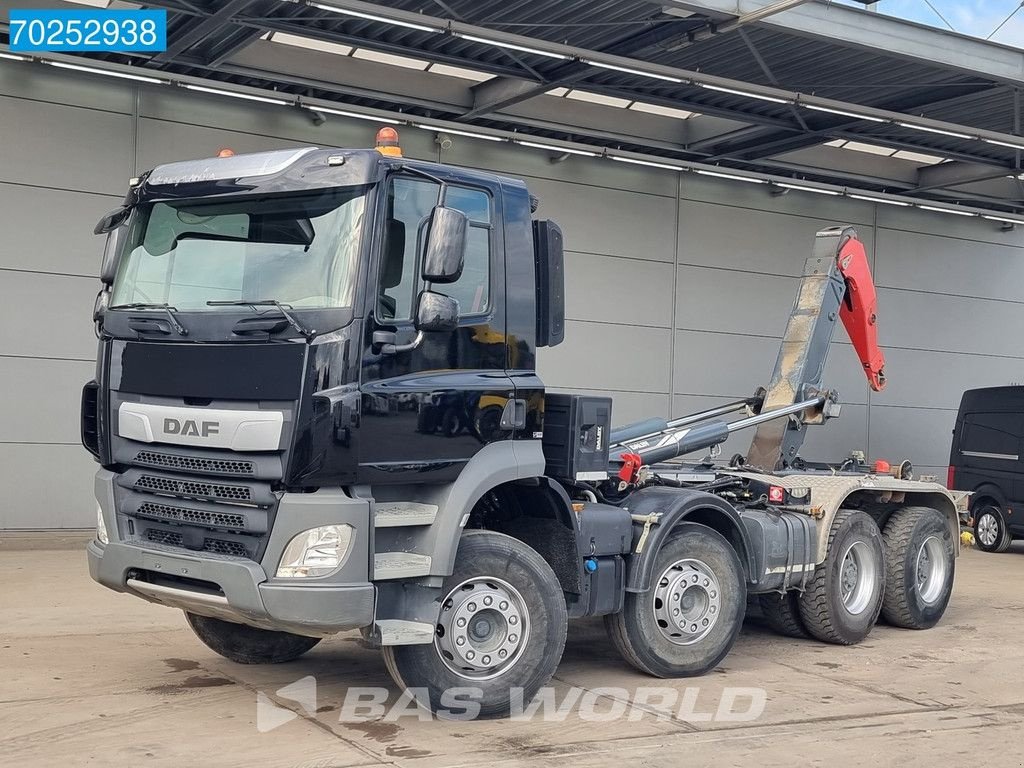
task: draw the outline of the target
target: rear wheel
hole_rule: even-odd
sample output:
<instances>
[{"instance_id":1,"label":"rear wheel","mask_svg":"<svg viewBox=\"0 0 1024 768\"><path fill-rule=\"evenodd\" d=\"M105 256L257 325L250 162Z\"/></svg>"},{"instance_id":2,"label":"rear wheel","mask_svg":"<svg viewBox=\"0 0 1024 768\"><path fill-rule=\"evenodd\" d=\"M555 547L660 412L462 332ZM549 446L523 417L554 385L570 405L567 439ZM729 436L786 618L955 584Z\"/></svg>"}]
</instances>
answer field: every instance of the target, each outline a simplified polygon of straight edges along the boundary
<instances>
[{"instance_id":1,"label":"rear wheel","mask_svg":"<svg viewBox=\"0 0 1024 768\"><path fill-rule=\"evenodd\" d=\"M320 642L320 638L309 637L286 632L261 629L185 612L188 623L198 638L209 648L229 660L243 664L263 664L287 662L295 659L307 652Z\"/></svg>"},{"instance_id":2,"label":"rear wheel","mask_svg":"<svg viewBox=\"0 0 1024 768\"><path fill-rule=\"evenodd\" d=\"M719 533L703 525L683 524L676 529L662 546L655 559L654 576L651 589L642 593L626 593L623 611L605 617L606 628L613 643L625 660L641 671L657 677L669 678L701 675L718 665L731 649L741 629L746 603L746 582L740 561L734 549Z\"/></svg>"},{"instance_id":3,"label":"rear wheel","mask_svg":"<svg viewBox=\"0 0 1024 768\"><path fill-rule=\"evenodd\" d=\"M1001 509L992 502L984 502L976 508L974 515L974 535L978 546L982 551L1000 553L1007 551L1012 543L1012 538Z\"/></svg>"},{"instance_id":4,"label":"rear wheel","mask_svg":"<svg viewBox=\"0 0 1024 768\"><path fill-rule=\"evenodd\" d=\"M762 594L758 596L760 605L765 622L773 631L784 636L794 638L805 638L809 637L800 615L799 602L800 596L798 592L791 590L783 594L773 593Z\"/></svg>"},{"instance_id":5,"label":"rear wheel","mask_svg":"<svg viewBox=\"0 0 1024 768\"><path fill-rule=\"evenodd\" d=\"M418 702L441 716L448 714L442 697L450 688L476 688L469 699L480 704L480 717L502 717L510 712L512 689L522 689L522 702L528 702L553 675L561 658L567 634L567 616L563 591L550 566L531 547L507 535L486 531L468 531L462 535L453 574L445 580L433 644L384 647L384 656L389 673L400 688L421 689L428 697Z\"/></svg>"},{"instance_id":6,"label":"rear wheel","mask_svg":"<svg viewBox=\"0 0 1024 768\"><path fill-rule=\"evenodd\" d=\"M898 627L924 629L934 626L942 616L950 599L954 577L955 551L950 528L944 516L937 510L925 507L907 507L894 512L886 524L883 534L886 551L886 581L882 613L887 622Z\"/></svg>"},{"instance_id":7,"label":"rear wheel","mask_svg":"<svg viewBox=\"0 0 1024 768\"><path fill-rule=\"evenodd\" d=\"M825 562L817 566L809 584L799 600L800 615L807 630L814 637L825 642L847 645L858 643L868 635L876 622L882 607L885 582L884 544L876 522L863 511L840 510L831 525Z\"/></svg>"}]
</instances>

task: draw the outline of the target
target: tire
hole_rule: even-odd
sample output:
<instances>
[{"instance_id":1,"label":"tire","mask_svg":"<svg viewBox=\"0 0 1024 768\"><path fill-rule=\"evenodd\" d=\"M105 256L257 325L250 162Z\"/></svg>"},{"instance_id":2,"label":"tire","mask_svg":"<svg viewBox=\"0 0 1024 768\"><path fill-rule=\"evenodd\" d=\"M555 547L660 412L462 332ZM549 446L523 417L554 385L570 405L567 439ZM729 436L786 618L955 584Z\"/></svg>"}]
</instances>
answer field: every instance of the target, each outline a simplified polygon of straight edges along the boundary
<instances>
[{"instance_id":1,"label":"tire","mask_svg":"<svg viewBox=\"0 0 1024 768\"><path fill-rule=\"evenodd\" d=\"M605 617L605 625L613 644L625 660L639 670L656 677L673 678L702 675L717 666L731 649L741 629L746 609L746 580L738 555L726 539L712 529L702 525L684 523L676 528L662 545L655 558L651 589L642 593L626 593L623 611ZM677 601L684 612L676 619L669 607ZM682 607L689 592L689 609ZM688 609L690 615L682 621Z\"/></svg>"},{"instance_id":2,"label":"tire","mask_svg":"<svg viewBox=\"0 0 1024 768\"><path fill-rule=\"evenodd\" d=\"M240 664L265 664L289 662L301 656L319 643L321 638L310 637L279 631L266 630L185 612L188 623L201 642L223 657Z\"/></svg>"},{"instance_id":3,"label":"tire","mask_svg":"<svg viewBox=\"0 0 1024 768\"><path fill-rule=\"evenodd\" d=\"M806 638L810 636L801 619L799 605L800 593L794 590L789 590L785 594L769 593L758 595L759 602L765 623L774 631L781 635L792 638Z\"/></svg>"},{"instance_id":4,"label":"tire","mask_svg":"<svg viewBox=\"0 0 1024 768\"><path fill-rule=\"evenodd\" d=\"M884 619L893 626L914 629L926 629L935 625L945 612L952 592L955 566L955 549L949 525L940 511L927 507L905 507L892 514L885 526L883 533L886 555L886 578L882 612Z\"/></svg>"},{"instance_id":5,"label":"tire","mask_svg":"<svg viewBox=\"0 0 1024 768\"><path fill-rule=\"evenodd\" d=\"M799 599L800 616L807 631L815 638L833 644L852 645L861 641L870 633L881 611L885 587L885 552L882 536L875 521L863 511L839 510L830 529L825 562L817 566L806 589Z\"/></svg>"},{"instance_id":6,"label":"tire","mask_svg":"<svg viewBox=\"0 0 1024 768\"><path fill-rule=\"evenodd\" d=\"M431 644L384 647L385 664L395 683L403 689L423 689L430 700L418 702L442 717L459 717L459 713L449 714L441 696L450 688L477 688L470 700L480 704L479 718L501 717L510 714L511 689L522 689L522 702L528 702L551 679L560 661L567 636L567 612L562 588L548 563L529 546L509 536L491 531L466 531L461 538L453 574L445 579L435 641ZM482 620L489 622L474 639L472 628ZM505 662L492 657L505 651ZM458 620L465 618L467 623L457 626Z\"/></svg>"},{"instance_id":7,"label":"tire","mask_svg":"<svg viewBox=\"0 0 1024 768\"><path fill-rule=\"evenodd\" d=\"M985 502L978 505L973 514L974 520L974 537L979 549L985 552L996 553L1004 553L1009 549L1012 539L1002 511L995 503Z\"/></svg>"}]
</instances>

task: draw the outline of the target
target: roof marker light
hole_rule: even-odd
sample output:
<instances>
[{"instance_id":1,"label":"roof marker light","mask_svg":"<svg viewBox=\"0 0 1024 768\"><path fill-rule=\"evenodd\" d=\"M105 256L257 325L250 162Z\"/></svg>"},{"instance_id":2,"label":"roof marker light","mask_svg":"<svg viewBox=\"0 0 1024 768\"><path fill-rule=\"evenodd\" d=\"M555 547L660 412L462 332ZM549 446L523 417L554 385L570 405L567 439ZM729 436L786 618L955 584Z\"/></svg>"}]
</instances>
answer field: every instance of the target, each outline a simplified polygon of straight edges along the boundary
<instances>
[{"instance_id":1,"label":"roof marker light","mask_svg":"<svg viewBox=\"0 0 1024 768\"><path fill-rule=\"evenodd\" d=\"M154 84L163 84L169 81L158 78L133 74L132 73L118 72L62 62L54 61L46 61L45 63L58 68L72 70L99 75Z\"/></svg>"},{"instance_id":2,"label":"roof marker light","mask_svg":"<svg viewBox=\"0 0 1024 768\"><path fill-rule=\"evenodd\" d=\"M502 41L465 34L459 34L458 36L465 40L494 46L547 57L566 61L569 57L565 55Z\"/></svg>"},{"instance_id":3,"label":"roof marker light","mask_svg":"<svg viewBox=\"0 0 1024 768\"><path fill-rule=\"evenodd\" d=\"M847 193L850 198L870 202L905 207L909 207L911 204L907 202L865 195L851 193Z\"/></svg>"},{"instance_id":4,"label":"roof marker light","mask_svg":"<svg viewBox=\"0 0 1024 768\"><path fill-rule=\"evenodd\" d=\"M366 120L392 125L399 125L400 121L388 118L335 109L326 107L307 105L304 105L309 109L328 114L351 118L355 119Z\"/></svg>"},{"instance_id":5,"label":"roof marker light","mask_svg":"<svg viewBox=\"0 0 1024 768\"><path fill-rule=\"evenodd\" d=\"M876 117L843 110L820 106L801 102L799 105L807 109L853 118L855 119L881 123L885 122L884 119Z\"/></svg>"},{"instance_id":6,"label":"roof marker light","mask_svg":"<svg viewBox=\"0 0 1024 768\"><path fill-rule=\"evenodd\" d=\"M677 171L682 171L686 170L683 166L679 166L665 163L654 162L650 161L624 157L612 156L609 159L620 162L639 165Z\"/></svg>"},{"instance_id":7,"label":"roof marker light","mask_svg":"<svg viewBox=\"0 0 1024 768\"><path fill-rule=\"evenodd\" d=\"M604 69L656 79L677 83L684 83L683 79L677 77L636 69L584 59L581 62L592 66Z\"/></svg>"},{"instance_id":8,"label":"roof marker light","mask_svg":"<svg viewBox=\"0 0 1024 768\"><path fill-rule=\"evenodd\" d=\"M897 122L896 124L901 127L955 138L966 139L974 139L978 137L967 134L935 128L925 126L907 122Z\"/></svg>"},{"instance_id":9,"label":"roof marker light","mask_svg":"<svg viewBox=\"0 0 1024 768\"><path fill-rule=\"evenodd\" d=\"M315 8L361 19L383 23L415 30L427 32L442 33L443 29L422 24L395 19L363 12L346 9L326 4L311 1L308 5Z\"/></svg>"},{"instance_id":10,"label":"roof marker light","mask_svg":"<svg viewBox=\"0 0 1024 768\"><path fill-rule=\"evenodd\" d=\"M562 153L572 154L592 157L596 157L598 153L594 152L545 144L526 141L516 140L516 142L522 146Z\"/></svg>"},{"instance_id":11,"label":"roof marker light","mask_svg":"<svg viewBox=\"0 0 1024 768\"><path fill-rule=\"evenodd\" d=\"M414 127L429 131L444 133L497 142L504 141L503 137L483 134L467 131L447 128L426 124L413 123Z\"/></svg>"},{"instance_id":12,"label":"roof marker light","mask_svg":"<svg viewBox=\"0 0 1024 768\"><path fill-rule=\"evenodd\" d=\"M286 105L290 102L280 99L241 93L202 86L185 83L181 85L186 89L214 95L225 96L246 100L281 105Z\"/></svg>"},{"instance_id":13,"label":"roof marker light","mask_svg":"<svg viewBox=\"0 0 1024 768\"><path fill-rule=\"evenodd\" d=\"M939 207L919 204L915 207L932 212L945 213L963 216L976 216L977 214L971 212Z\"/></svg>"},{"instance_id":14,"label":"roof marker light","mask_svg":"<svg viewBox=\"0 0 1024 768\"><path fill-rule=\"evenodd\" d=\"M700 169L693 169L698 174L713 177L739 181L762 184L767 183L768 179L757 178Z\"/></svg>"},{"instance_id":15,"label":"roof marker light","mask_svg":"<svg viewBox=\"0 0 1024 768\"><path fill-rule=\"evenodd\" d=\"M783 188L800 191L836 196L842 194L837 191L801 185L782 182L774 182L775 185Z\"/></svg>"},{"instance_id":16,"label":"roof marker light","mask_svg":"<svg viewBox=\"0 0 1024 768\"><path fill-rule=\"evenodd\" d=\"M1020 143L1015 143L991 139L982 137L982 141L991 144L1020 150L1024 150L1024 142Z\"/></svg>"},{"instance_id":17,"label":"roof marker light","mask_svg":"<svg viewBox=\"0 0 1024 768\"><path fill-rule=\"evenodd\" d=\"M781 104L789 103L788 99L777 97L764 95L743 90L727 87L703 83L693 83L700 87L720 92L732 94L769 102Z\"/></svg>"}]
</instances>

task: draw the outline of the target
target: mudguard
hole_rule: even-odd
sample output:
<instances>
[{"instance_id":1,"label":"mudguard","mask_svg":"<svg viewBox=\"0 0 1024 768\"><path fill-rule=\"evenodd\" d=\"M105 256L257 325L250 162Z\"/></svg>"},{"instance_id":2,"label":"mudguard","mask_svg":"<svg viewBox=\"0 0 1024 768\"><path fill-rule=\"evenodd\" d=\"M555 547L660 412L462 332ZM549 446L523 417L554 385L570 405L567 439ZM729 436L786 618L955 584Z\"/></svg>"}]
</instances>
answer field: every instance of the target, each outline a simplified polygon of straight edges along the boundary
<instances>
[{"instance_id":1,"label":"mudguard","mask_svg":"<svg viewBox=\"0 0 1024 768\"><path fill-rule=\"evenodd\" d=\"M707 525L722 534L735 547L749 582L755 570L748 535L736 510L728 503L715 495L694 489L659 487L650 487L636 492L629 499L627 507L634 520L634 534L631 552L627 559L626 592L643 592L650 589L656 555L663 542L677 524L688 521Z\"/></svg>"}]
</instances>

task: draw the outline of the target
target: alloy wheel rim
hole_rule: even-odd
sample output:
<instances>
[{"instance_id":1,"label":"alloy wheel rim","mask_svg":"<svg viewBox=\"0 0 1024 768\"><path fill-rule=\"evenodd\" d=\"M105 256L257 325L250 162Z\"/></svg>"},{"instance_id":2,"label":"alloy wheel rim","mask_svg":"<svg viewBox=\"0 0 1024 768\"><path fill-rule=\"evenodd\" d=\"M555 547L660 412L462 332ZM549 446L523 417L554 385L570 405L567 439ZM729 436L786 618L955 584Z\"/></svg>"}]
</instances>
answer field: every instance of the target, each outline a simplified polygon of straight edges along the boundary
<instances>
[{"instance_id":1,"label":"alloy wheel rim","mask_svg":"<svg viewBox=\"0 0 1024 768\"><path fill-rule=\"evenodd\" d=\"M946 579L948 565L944 546L937 536L929 536L922 544L918 551L915 570L917 591L922 601L927 604L933 604L938 600L942 592Z\"/></svg>"},{"instance_id":2,"label":"alloy wheel rim","mask_svg":"<svg viewBox=\"0 0 1024 768\"><path fill-rule=\"evenodd\" d=\"M486 576L467 579L452 589L443 601L435 633L435 649L444 664L459 677L472 680L488 680L505 673L520 659L529 637L530 629L529 613L522 595L509 583L501 579Z\"/></svg>"},{"instance_id":3,"label":"alloy wheel rim","mask_svg":"<svg viewBox=\"0 0 1024 768\"><path fill-rule=\"evenodd\" d=\"M713 570L705 562L695 559L682 559L670 565L658 578L652 600L656 623L664 636L673 643L679 645L689 645L700 641L710 633L717 623L721 610L721 586Z\"/></svg>"},{"instance_id":4,"label":"alloy wheel rim","mask_svg":"<svg viewBox=\"0 0 1024 768\"><path fill-rule=\"evenodd\" d=\"M878 565L868 544L862 541L855 541L847 548L842 557L839 574L841 598L845 609L852 615L858 615L864 612L872 602L875 594L879 576Z\"/></svg>"},{"instance_id":5,"label":"alloy wheel rim","mask_svg":"<svg viewBox=\"0 0 1024 768\"><path fill-rule=\"evenodd\" d=\"M998 534L998 522L995 517L991 512L985 512L979 517L977 525L977 531L979 540L986 546L990 547L995 545Z\"/></svg>"}]
</instances>

